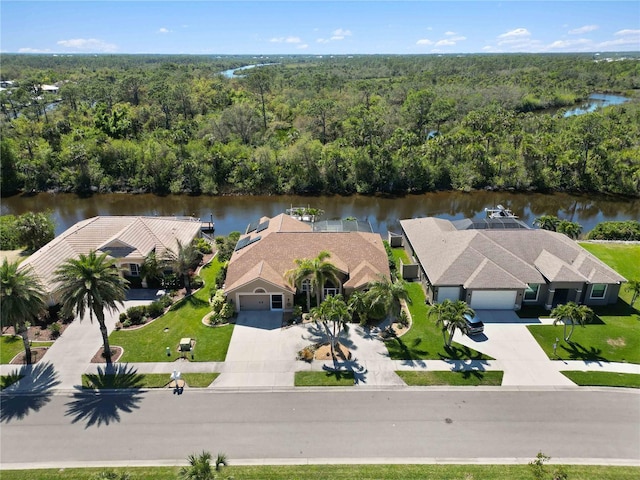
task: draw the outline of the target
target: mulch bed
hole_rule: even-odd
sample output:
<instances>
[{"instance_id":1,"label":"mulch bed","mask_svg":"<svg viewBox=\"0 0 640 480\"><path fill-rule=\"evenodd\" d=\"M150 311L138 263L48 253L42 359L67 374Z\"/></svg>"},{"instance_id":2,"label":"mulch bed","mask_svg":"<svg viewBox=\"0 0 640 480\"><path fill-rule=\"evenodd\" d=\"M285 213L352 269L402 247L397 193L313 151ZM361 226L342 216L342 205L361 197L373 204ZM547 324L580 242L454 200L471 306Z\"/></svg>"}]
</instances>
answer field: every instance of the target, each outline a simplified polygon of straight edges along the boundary
<instances>
[{"instance_id":1,"label":"mulch bed","mask_svg":"<svg viewBox=\"0 0 640 480\"><path fill-rule=\"evenodd\" d=\"M112 362L115 363L120 359L124 352L123 348L118 346L111 346L112 358ZM104 347L100 347L100 348L92 358L91 363L106 363L105 359L103 355Z\"/></svg>"},{"instance_id":2,"label":"mulch bed","mask_svg":"<svg viewBox=\"0 0 640 480\"><path fill-rule=\"evenodd\" d=\"M31 347L31 355L32 363L34 364L41 360L47 351L49 347ZM9 364L16 365L26 365L26 356L24 351L22 351L11 360Z\"/></svg>"},{"instance_id":3,"label":"mulch bed","mask_svg":"<svg viewBox=\"0 0 640 480\"><path fill-rule=\"evenodd\" d=\"M314 355L314 359L319 360L332 360L331 354L331 345L328 343L320 346L315 350ZM335 348L335 358L333 360L350 360L352 355L349 349L340 343L336 343Z\"/></svg>"},{"instance_id":4,"label":"mulch bed","mask_svg":"<svg viewBox=\"0 0 640 480\"><path fill-rule=\"evenodd\" d=\"M52 341L56 339L52 337L52 332L49 330L47 325L35 325L28 328L28 339L34 341ZM2 327L2 335L15 335L14 327L8 326L10 327ZM71 323L57 322L60 326L60 336Z\"/></svg>"}]
</instances>

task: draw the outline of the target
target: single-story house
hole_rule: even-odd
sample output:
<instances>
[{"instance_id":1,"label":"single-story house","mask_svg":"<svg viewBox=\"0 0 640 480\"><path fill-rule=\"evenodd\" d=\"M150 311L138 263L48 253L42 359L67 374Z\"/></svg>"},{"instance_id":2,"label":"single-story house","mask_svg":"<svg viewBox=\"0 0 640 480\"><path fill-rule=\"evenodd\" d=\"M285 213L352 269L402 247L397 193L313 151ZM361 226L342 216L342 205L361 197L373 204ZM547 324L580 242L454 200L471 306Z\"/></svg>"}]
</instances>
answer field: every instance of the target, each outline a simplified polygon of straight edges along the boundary
<instances>
[{"instance_id":1,"label":"single-story house","mask_svg":"<svg viewBox=\"0 0 640 480\"><path fill-rule=\"evenodd\" d=\"M332 231L316 231L312 224L300 221L284 213L272 218L264 217L248 227L246 232L239 240L229 262L224 290L228 300L232 302L236 310L260 310L287 311L293 308L296 288L288 283L285 277L286 272L296 267L295 259L313 259L323 250L329 251L331 255L327 260L336 266L340 273L340 285L325 285L321 296L341 293L347 296L354 291L364 289L381 274L386 276L390 275L387 255L380 235L365 231L342 229L332 226ZM303 284L303 290L309 289L309 284Z\"/></svg>"},{"instance_id":2,"label":"single-story house","mask_svg":"<svg viewBox=\"0 0 640 480\"><path fill-rule=\"evenodd\" d=\"M616 303L621 284L627 280L565 235L541 229L531 229L515 220L508 220L508 225L502 220L484 220L480 222L458 221L430 217L401 220L403 246L416 263L415 276L423 282L428 299L432 304L446 300L465 300L473 309L519 309L524 305L541 305L548 309L570 301L593 306Z\"/></svg>"},{"instance_id":3,"label":"single-story house","mask_svg":"<svg viewBox=\"0 0 640 480\"><path fill-rule=\"evenodd\" d=\"M142 265L147 255L154 251L160 259L168 250L177 251L177 240L186 245L201 234L201 224L198 218L186 217L105 216L97 216L77 223L55 238L21 263L20 268L31 268L45 287L50 296L49 303L54 304L55 300L52 295L57 286L53 281L57 268L70 258L76 258L81 254L86 254L95 249L99 254L105 253L115 261L122 275L130 277L139 277Z\"/></svg>"}]
</instances>

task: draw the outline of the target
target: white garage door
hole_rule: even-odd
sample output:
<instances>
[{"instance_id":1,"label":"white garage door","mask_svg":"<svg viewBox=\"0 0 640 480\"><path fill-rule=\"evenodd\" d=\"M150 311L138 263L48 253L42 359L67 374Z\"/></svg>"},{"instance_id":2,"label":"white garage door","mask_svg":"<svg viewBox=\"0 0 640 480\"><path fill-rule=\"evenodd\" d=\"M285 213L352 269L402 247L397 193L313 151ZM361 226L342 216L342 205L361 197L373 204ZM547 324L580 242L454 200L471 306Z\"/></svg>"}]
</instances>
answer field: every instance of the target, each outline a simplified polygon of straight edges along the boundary
<instances>
[{"instance_id":1,"label":"white garage door","mask_svg":"<svg viewBox=\"0 0 640 480\"><path fill-rule=\"evenodd\" d=\"M257 295L240 295L239 299L240 303L240 310L269 310L271 305L271 298L269 294L263 294Z\"/></svg>"},{"instance_id":2,"label":"white garage door","mask_svg":"<svg viewBox=\"0 0 640 480\"><path fill-rule=\"evenodd\" d=\"M506 290L484 291L478 290L472 292L470 306L474 309L485 309L508 310L514 309L516 299L517 291L513 290Z\"/></svg>"},{"instance_id":3,"label":"white garage door","mask_svg":"<svg viewBox=\"0 0 640 480\"><path fill-rule=\"evenodd\" d=\"M438 287L437 299L437 303L441 303L445 300L448 299L452 301L456 301L460 299L460 287L456 286L454 287Z\"/></svg>"}]
</instances>

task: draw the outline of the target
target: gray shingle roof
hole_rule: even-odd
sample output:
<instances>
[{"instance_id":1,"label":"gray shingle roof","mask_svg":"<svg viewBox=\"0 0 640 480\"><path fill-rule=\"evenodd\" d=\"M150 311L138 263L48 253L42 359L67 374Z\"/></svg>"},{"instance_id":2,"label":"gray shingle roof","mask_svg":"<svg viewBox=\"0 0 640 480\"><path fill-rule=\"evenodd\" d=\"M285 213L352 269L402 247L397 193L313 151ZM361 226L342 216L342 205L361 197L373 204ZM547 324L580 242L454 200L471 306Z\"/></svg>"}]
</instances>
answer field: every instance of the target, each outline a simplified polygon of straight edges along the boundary
<instances>
[{"instance_id":1,"label":"gray shingle roof","mask_svg":"<svg viewBox=\"0 0 640 480\"><path fill-rule=\"evenodd\" d=\"M450 220L429 217L400 221L402 228L426 274L434 285L463 285L467 288L484 289L505 289L524 288L528 284L556 281L602 283L615 283L627 280L581 247L565 235L540 229L468 230L457 230Z\"/></svg>"}]
</instances>

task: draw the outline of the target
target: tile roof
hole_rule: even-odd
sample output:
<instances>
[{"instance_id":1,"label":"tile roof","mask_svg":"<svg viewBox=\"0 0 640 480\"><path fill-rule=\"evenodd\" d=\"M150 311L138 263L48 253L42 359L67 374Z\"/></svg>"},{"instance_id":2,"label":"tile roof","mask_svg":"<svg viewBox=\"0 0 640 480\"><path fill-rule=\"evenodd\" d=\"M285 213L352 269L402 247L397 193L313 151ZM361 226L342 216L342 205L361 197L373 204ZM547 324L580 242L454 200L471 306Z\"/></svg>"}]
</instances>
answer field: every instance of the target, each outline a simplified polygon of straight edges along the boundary
<instances>
[{"instance_id":1,"label":"tile roof","mask_svg":"<svg viewBox=\"0 0 640 480\"><path fill-rule=\"evenodd\" d=\"M68 259L75 258L92 250L108 253L111 258L127 258L138 262L155 248L158 255L163 255L168 249L177 250L177 240L184 244L190 241L200 233L200 222L195 218L123 216L98 216L77 223L58 236L21 263L20 268L31 268L48 290L53 291L56 286L52 284L56 269Z\"/></svg>"},{"instance_id":2,"label":"tile roof","mask_svg":"<svg viewBox=\"0 0 640 480\"><path fill-rule=\"evenodd\" d=\"M284 280L285 271L295 268L295 259L314 258L324 249L332 254L328 260L340 270L350 276L347 284L356 288L364 286L379 273L389 276L388 260L380 235L372 233L360 232L314 232L309 224L297 220L286 214L282 214L270 219L268 228L260 232L261 239L233 253L228 267L225 291L229 292L245 285L251 278L256 279L261 278L284 288L291 289ZM257 236L254 232L240 238Z\"/></svg>"},{"instance_id":3,"label":"tile roof","mask_svg":"<svg viewBox=\"0 0 640 480\"><path fill-rule=\"evenodd\" d=\"M470 230L457 230L451 221L432 217L400 221L402 228L415 254L433 285L462 285L466 288L485 289L508 289L523 288L530 283L544 283L545 279L549 281L608 283L623 282L627 280L563 234L540 229Z\"/></svg>"}]
</instances>

